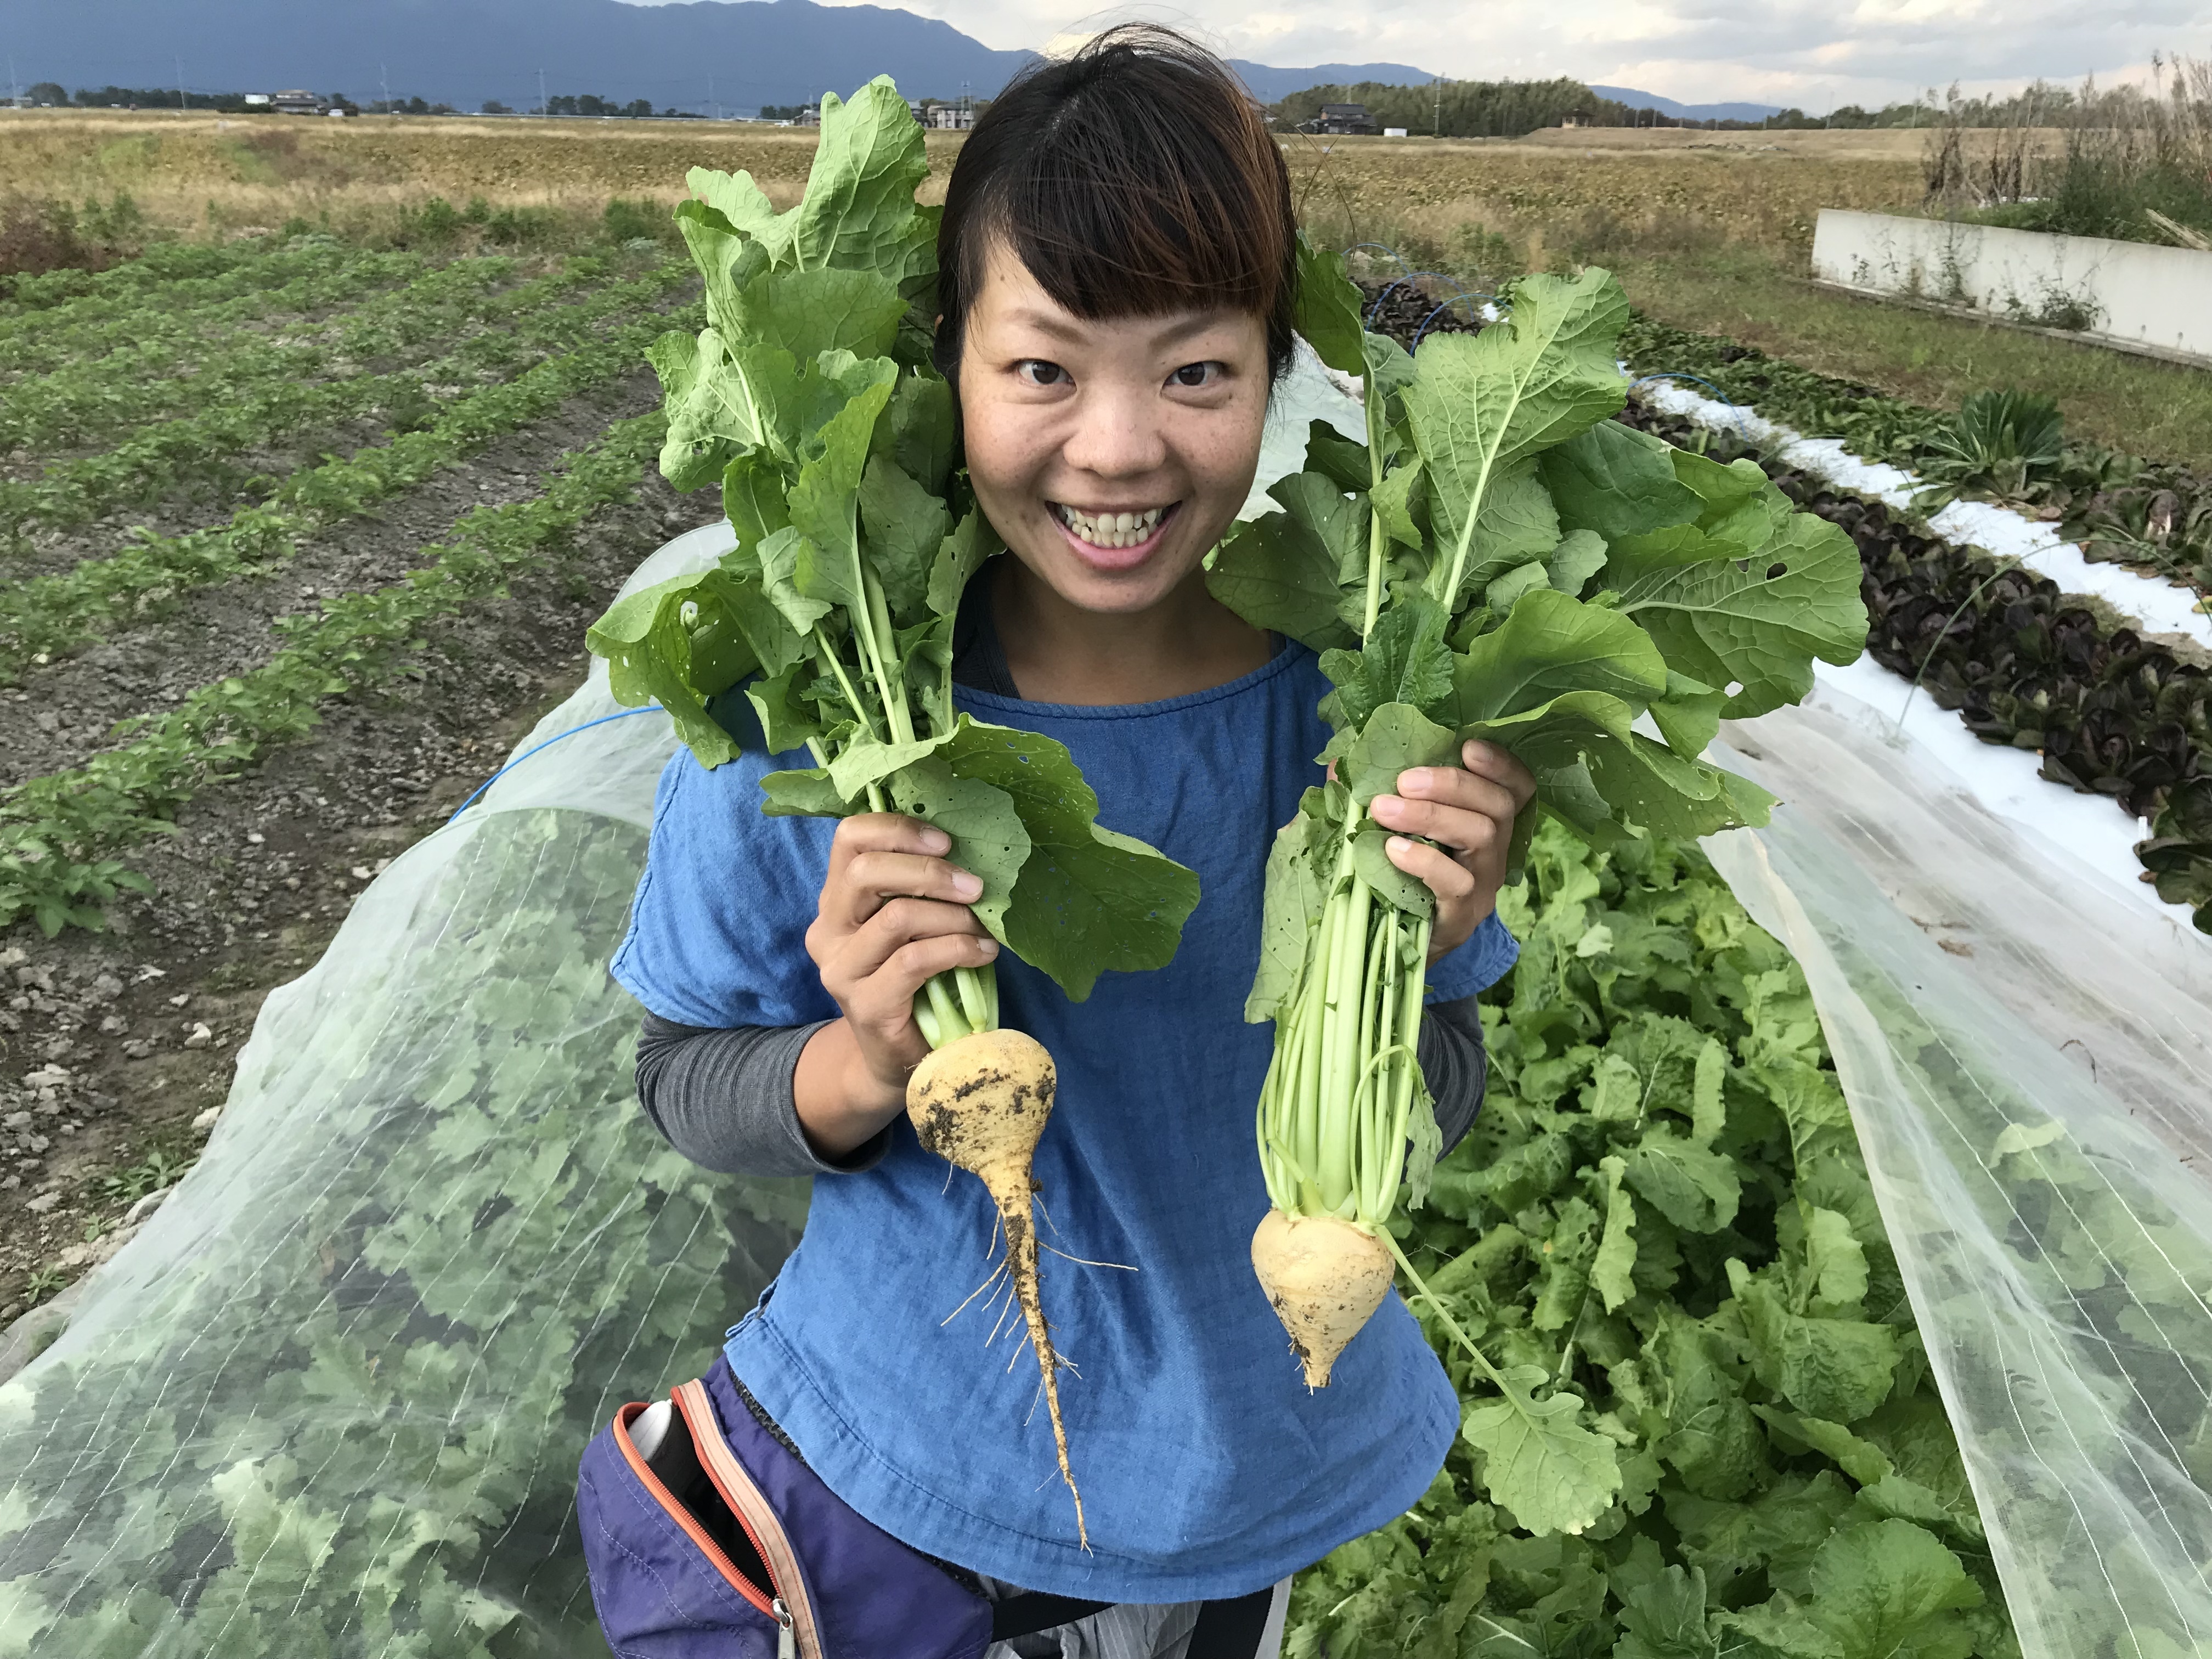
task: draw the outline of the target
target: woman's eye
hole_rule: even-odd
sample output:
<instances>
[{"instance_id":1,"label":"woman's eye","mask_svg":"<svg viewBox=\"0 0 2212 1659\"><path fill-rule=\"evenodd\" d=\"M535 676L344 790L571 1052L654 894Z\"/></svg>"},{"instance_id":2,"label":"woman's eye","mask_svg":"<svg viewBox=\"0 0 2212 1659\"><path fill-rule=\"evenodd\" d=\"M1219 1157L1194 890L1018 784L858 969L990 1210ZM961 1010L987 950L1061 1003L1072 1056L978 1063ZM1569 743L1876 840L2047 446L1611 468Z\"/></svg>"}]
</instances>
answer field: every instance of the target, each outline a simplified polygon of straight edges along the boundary
<instances>
[{"instance_id":1,"label":"woman's eye","mask_svg":"<svg viewBox=\"0 0 2212 1659\"><path fill-rule=\"evenodd\" d=\"M1024 360L1016 366L1017 375L1026 384L1040 387L1055 386L1065 382L1067 379L1066 372L1060 365L1043 360Z\"/></svg>"},{"instance_id":2,"label":"woman's eye","mask_svg":"<svg viewBox=\"0 0 2212 1659\"><path fill-rule=\"evenodd\" d=\"M1170 384L1188 388L1200 388L1217 384L1224 371L1224 364L1210 361L1185 365L1172 373L1170 378Z\"/></svg>"}]
</instances>

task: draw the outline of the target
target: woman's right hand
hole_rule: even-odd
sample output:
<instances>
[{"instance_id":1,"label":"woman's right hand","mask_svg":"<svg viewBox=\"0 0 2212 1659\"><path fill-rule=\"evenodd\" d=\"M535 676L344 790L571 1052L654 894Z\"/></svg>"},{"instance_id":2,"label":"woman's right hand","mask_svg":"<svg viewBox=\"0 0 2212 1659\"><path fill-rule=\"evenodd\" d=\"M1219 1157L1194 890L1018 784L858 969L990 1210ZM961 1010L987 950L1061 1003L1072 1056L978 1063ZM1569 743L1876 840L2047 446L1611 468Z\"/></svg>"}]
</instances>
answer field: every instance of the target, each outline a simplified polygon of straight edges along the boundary
<instances>
[{"instance_id":1,"label":"woman's right hand","mask_svg":"<svg viewBox=\"0 0 2212 1659\"><path fill-rule=\"evenodd\" d=\"M817 1035L803 1052L794 1084L802 1123L819 1147L836 1157L863 1143L903 1109L908 1076L929 1049L912 1016L913 1000L930 976L957 968L987 966L1000 950L970 907L983 886L977 878L946 861L951 842L945 831L898 814L872 812L842 820L835 833L827 876L806 938L807 951L844 1018Z\"/></svg>"}]
</instances>

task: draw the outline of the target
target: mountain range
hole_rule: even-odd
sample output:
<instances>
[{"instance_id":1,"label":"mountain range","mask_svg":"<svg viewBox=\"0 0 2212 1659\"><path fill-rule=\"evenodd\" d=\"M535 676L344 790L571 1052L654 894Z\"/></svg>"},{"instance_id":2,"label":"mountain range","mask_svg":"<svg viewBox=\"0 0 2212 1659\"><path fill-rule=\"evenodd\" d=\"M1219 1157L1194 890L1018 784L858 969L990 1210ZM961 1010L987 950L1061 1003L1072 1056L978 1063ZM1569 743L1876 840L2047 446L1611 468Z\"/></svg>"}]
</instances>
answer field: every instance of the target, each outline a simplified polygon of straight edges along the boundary
<instances>
[{"instance_id":1,"label":"mountain range","mask_svg":"<svg viewBox=\"0 0 2212 1659\"><path fill-rule=\"evenodd\" d=\"M1635 109L1650 108L1674 118L1690 120L1729 119L1755 122L1782 112L1779 106L1743 102L1729 102L1691 105L1631 88L1591 84L1590 90L1600 97L1609 99Z\"/></svg>"},{"instance_id":2,"label":"mountain range","mask_svg":"<svg viewBox=\"0 0 2212 1659\"><path fill-rule=\"evenodd\" d=\"M22 83L52 81L70 88L183 86L196 91L270 91L295 87L364 101L416 96L471 111L488 99L528 108L545 94L593 93L621 103L646 98L657 108L728 113L813 100L830 88L842 93L886 72L911 96L991 96L1035 53L991 49L942 21L878 5L823 6L808 0L697 0L642 6L614 0L26 0L15 5L6 42ZM1370 81L1409 83L1431 79L1427 70L1391 63L1286 68L1236 63L1255 94L1267 102L1314 85Z\"/></svg>"}]
</instances>

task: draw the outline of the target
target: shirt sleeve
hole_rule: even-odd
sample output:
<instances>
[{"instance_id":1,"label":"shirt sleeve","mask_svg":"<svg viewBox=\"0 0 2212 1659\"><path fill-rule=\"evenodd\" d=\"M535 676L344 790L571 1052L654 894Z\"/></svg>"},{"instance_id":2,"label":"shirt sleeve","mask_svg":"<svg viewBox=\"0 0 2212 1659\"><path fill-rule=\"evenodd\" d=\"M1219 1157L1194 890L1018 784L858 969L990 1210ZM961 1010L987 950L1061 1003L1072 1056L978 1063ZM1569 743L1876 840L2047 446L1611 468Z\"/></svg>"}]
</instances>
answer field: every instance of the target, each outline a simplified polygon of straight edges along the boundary
<instances>
[{"instance_id":1,"label":"shirt sleeve","mask_svg":"<svg viewBox=\"0 0 2212 1659\"><path fill-rule=\"evenodd\" d=\"M636 1051L638 1097L648 1117L675 1149L694 1163L722 1172L770 1177L862 1172L879 1161L890 1144L889 1126L842 1159L821 1158L805 1133L796 1109L793 1079L799 1054L821 1024L787 1027L697 1028L645 1014Z\"/></svg>"},{"instance_id":2,"label":"shirt sleeve","mask_svg":"<svg viewBox=\"0 0 2212 1659\"><path fill-rule=\"evenodd\" d=\"M650 1012L675 1024L701 1029L799 1026L836 1018L838 1011L822 985L805 944L827 869L834 821L763 815L760 779L769 772L808 763L804 756L769 757L750 751L710 771L680 749L661 775L645 870L634 898L628 932L611 963L613 976Z\"/></svg>"},{"instance_id":3,"label":"shirt sleeve","mask_svg":"<svg viewBox=\"0 0 2212 1659\"><path fill-rule=\"evenodd\" d=\"M1431 965L1426 975L1426 1001L1431 1006L1474 996L1504 977L1516 963L1520 949L1518 942L1494 911L1479 925L1468 939Z\"/></svg>"},{"instance_id":4,"label":"shirt sleeve","mask_svg":"<svg viewBox=\"0 0 2212 1659\"><path fill-rule=\"evenodd\" d=\"M1476 1119L1486 1090L1486 1056L1479 1000L1472 997L1427 1006L1417 1041L1417 1054L1434 1102L1434 1113L1443 1136L1443 1152L1447 1154L1464 1137Z\"/></svg>"}]
</instances>

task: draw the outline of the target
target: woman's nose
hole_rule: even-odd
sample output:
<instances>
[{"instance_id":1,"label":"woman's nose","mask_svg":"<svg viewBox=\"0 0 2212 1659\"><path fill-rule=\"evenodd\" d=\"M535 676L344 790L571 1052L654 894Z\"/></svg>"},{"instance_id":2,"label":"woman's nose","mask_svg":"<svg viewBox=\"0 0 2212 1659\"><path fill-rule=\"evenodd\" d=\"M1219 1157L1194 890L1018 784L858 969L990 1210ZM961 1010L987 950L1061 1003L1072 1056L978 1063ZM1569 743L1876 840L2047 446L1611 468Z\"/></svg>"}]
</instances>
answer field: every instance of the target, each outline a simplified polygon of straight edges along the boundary
<instances>
[{"instance_id":1,"label":"woman's nose","mask_svg":"<svg viewBox=\"0 0 2212 1659\"><path fill-rule=\"evenodd\" d=\"M1073 467L1099 476L1124 477L1156 469L1166 460L1167 447L1150 387L1095 386L1086 387L1073 432L1063 450L1064 459Z\"/></svg>"}]
</instances>

